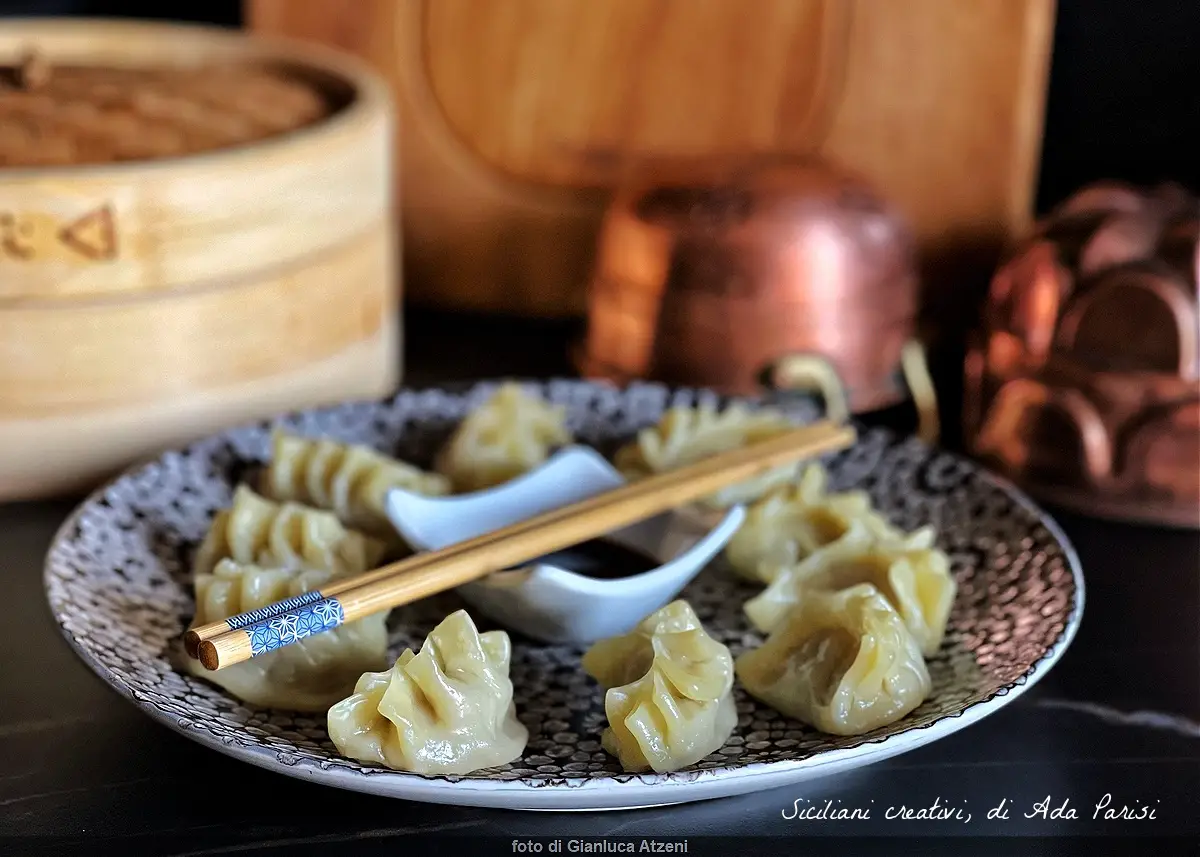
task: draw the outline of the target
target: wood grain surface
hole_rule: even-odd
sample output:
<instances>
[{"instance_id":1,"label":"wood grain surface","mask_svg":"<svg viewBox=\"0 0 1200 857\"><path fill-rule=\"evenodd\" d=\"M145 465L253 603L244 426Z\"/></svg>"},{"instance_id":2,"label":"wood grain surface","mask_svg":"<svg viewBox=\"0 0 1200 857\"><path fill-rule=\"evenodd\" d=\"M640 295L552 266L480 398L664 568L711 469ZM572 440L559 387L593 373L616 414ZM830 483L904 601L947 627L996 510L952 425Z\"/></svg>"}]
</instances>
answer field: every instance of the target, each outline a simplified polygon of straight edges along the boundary
<instances>
[{"instance_id":1,"label":"wood grain surface","mask_svg":"<svg viewBox=\"0 0 1200 857\"><path fill-rule=\"evenodd\" d=\"M754 0L520 0L498 4L487 0L246 0L252 27L338 45L369 59L393 84L399 105L401 178L410 297L419 303L544 315L582 313L599 216L612 188L638 159L715 154L783 155L822 152L863 172L910 217L925 250L1003 242L1028 224L1036 175L1054 10L1053 0Z\"/></svg>"}]
</instances>

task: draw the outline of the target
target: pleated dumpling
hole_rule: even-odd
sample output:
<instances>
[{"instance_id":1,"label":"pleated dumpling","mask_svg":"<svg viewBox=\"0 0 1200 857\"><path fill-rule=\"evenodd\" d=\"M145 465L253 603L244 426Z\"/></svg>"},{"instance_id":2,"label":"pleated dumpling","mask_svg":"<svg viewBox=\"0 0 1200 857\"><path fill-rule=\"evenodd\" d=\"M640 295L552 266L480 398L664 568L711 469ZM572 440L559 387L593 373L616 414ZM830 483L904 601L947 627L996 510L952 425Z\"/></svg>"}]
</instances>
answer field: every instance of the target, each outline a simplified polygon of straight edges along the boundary
<instances>
[{"instance_id":1,"label":"pleated dumpling","mask_svg":"<svg viewBox=\"0 0 1200 857\"><path fill-rule=\"evenodd\" d=\"M294 503L278 504L262 497L242 484L235 492L231 508L216 513L206 537L198 549L195 560L196 575L212 572L219 560L227 558L241 564L250 564L270 568L301 568L327 571L335 575L361 573L374 567L383 555L385 547L381 542L347 529L334 514Z\"/></svg>"},{"instance_id":2,"label":"pleated dumpling","mask_svg":"<svg viewBox=\"0 0 1200 857\"><path fill-rule=\"evenodd\" d=\"M813 592L792 610L762 646L738 657L736 665L737 676L749 694L780 712L832 735L850 736L864 734L897 721L918 707L931 692L931 680L919 646L898 614L878 590L867 583L841 590Z\"/></svg>"},{"instance_id":3,"label":"pleated dumpling","mask_svg":"<svg viewBox=\"0 0 1200 857\"><path fill-rule=\"evenodd\" d=\"M571 443L572 437L565 424L565 407L552 405L527 393L517 384L509 383L501 386L490 399L464 419L439 455L437 470L449 478L455 490L461 492L480 490L501 484L542 464L555 448Z\"/></svg>"},{"instance_id":4,"label":"pleated dumpling","mask_svg":"<svg viewBox=\"0 0 1200 857\"><path fill-rule=\"evenodd\" d=\"M628 479L636 479L688 465L713 455L746 446L795 428L782 412L771 409L753 410L738 402L720 411L709 402L695 408L675 407L668 410L657 425L640 431L635 440L618 450L613 463ZM719 509L758 498L772 488L794 478L799 465L789 465L774 470L756 479L723 489L707 499L706 504Z\"/></svg>"},{"instance_id":5,"label":"pleated dumpling","mask_svg":"<svg viewBox=\"0 0 1200 857\"><path fill-rule=\"evenodd\" d=\"M428 636L418 654L407 648L389 671L362 674L352 694L328 709L328 732L340 754L359 761L422 774L463 774L513 761L522 754L528 739L527 729L517 720L509 671L512 643L503 631L479 632L467 613L460 610L445 618Z\"/></svg>"},{"instance_id":6,"label":"pleated dumpling","mask_svg":"<svg viewBox=\"0 0 1200 857\"><path fill-rule=\"evenodd\" d=\"M785 570L762 592L744 605L745 613L759 630L771 632L783 621L791 609L815 591L842 589L864 583L873 585L896 610L926 656L932 655L940 648L957 589L947 555L934 546L935 533L931 528L924 528L897 539L880 539L862 522L856 521L841 539L815 553L799 564Z\"/></svg>"},{"instance_id":7,"label":"pleated dumpling","mask_svg":"<svg viewBox=\"0 0 1200 857\"><path fill-rule=\"evenodd\" d=\"M734 666L729 650L707 634L691 607L685 601L675 601L652 614L628 635L596 642L583 657L584 670L606 688L605 709L609 725L601 737L604 749L617 757L625 771L636 772L651 769L659 773L677 770L696 763L724 745L738 721L732 693Z\"/></svg>"},{"instance_id":8,"label":"pleated dumpling","mask_svg":"<svg viewBox=\"0 0 1200 857\"><path fill-rule=\"evenodd\" d=\"M365 446L344 444L332 440L303 437L276 431L273 437L273 451L270 464L264 475L262 487L265 493L274 500L304 503L333 512L346 526L391 540L398 538L384 511L387 491L397 488L432 496L449 494L450 481L440 474L428 473Z\"/></svg>"},{"instance_id":9,"label":"pleated dumpling","mask_svg":"<svg viewBox=\"0 0 1200 857\"><path fill-rule=\"evenodd\" d=\"M362 672L381 668L387 663L386 613L379 613L323 632L218 671L208 671L196 660L188 659L188 671L219 686L243 701L256 706L304 711L323 711L350 692ZM333 577L328 571L290 568L266 569L222 559L211 572L198 574L195 580L196 626L215 622L320 588Z\"/></svg>"},{"instance_id":10,"label":"pleated dumpling","mask_svg":"<svg viewBox=\"0 0 1200 857\"><path fill-rule=\"evenodd\" d=\"M863 491L828 493L828 474L820 464L809 464L797 483L776 488L748 508L746 520L727 545L725 552L731 567L742 577L757 582L770 583L785 569L794 565L819 549L844 537L856 521L878 536L899 538L902 534L872 507L869 496Z\"/></svg>"}]
</instances>

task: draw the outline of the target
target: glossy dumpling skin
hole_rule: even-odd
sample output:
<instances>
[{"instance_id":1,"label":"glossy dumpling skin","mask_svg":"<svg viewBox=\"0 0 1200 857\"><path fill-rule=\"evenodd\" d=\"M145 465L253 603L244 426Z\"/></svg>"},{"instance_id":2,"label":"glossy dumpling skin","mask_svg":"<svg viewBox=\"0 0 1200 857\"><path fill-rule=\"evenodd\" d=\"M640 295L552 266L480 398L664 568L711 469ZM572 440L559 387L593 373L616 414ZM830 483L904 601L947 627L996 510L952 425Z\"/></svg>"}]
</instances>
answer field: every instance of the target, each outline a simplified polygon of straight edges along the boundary
<instances>
[{"instance_id":1,"label":"glossy dumpling skin","mask_svg":"<svg viewBox=\"0 0 1200 857\"><path fill-rule=\"evenodd\" d=\"M463 420L439 455L437 471L449 478L456 492L470 492L499 485L542 464L555 449L571 442L572 437L565 424L565 407L552 405L527 393L516 384L510 383L501 386L492 397Z\"/></svg>"},{"instance_id":2,"label":"glossy dumpling skin","mask_svg":"<svg viewBox=\"0 0 1200 857\"><path fill-rule=\"evenodd\" d=\"M385 547L381 542L347 529L334 514L294 503L276 503L262 497L242 484L235 492L231 507L216 514L206 537L197 551L194 570L198 575L212 572L219 560L228 558L238 563L273 568L302 568L326 571L336 575L361 573L374 567L383 555Z\"/></svg>"},{"instance_id":3,"label":"glossy dumpling skin","mask_svg":"<svg viewBox=\"0 0 1200 857\"><path fill-rule=\"evenodd\" d=\"M256 706L304 711L323 711L350 692L362 672L385 667L387 646L386 613L379 613L313 636L215 672L206 669L196 660L188 659L188 671L221 687L239 699ZM267 569L221 559L211 573L197 574L195 581L196 616L193 624L201 625L226 619L320 587L333 577L328 571L277 568Z\"/></svg>"},{"instance_id":4,"label":"glossy dumpling skin","mask_svg":"<svg viewBox=\"0 0 1200 857\"><path fill-rule=\"evenodd\" d=\"M362 674L352 694L328 709L328 732L340 754L359 761L422 774L463 774L513 761L522 754L528 739L527 729L517 720L509 671L512 643L503 631L479 633L466 611L459 610L442 621L430 634L417 654L407 648L389 671Z\"/></svg>"},{"instance_id":5,"label":"glossy dumpling skin","mask_svg":"<svg viewBox=\"0 0 1200 857\"><path fill-rule=\"evenodd\" d=\"M347 526L390 540L397 538L384 510L387 491L396 488L431 496L445 495L450 492L450 481L440 474L428 473L365 446L344 444L328 439L307 438L276 431L273 436L273 451L270 464L264 475L262 486L265 494L274 500L299 502L331 511Z\"/></svg>"},{"instance_id":6,"label":"glossy dumpling skin","mask_svg":"<svg viewBox=\"0 0 1200 857\"><path fill-rule=\"evenodd\" d=\"M695 408L677 407L669 409L657 425L641 430L636 439L618 450L613 462L626 478L636 479L688 465L713 455L749 445L795 428L781 412L770 409L753 410L736 403L720 411L708 402ZM794 479L799 465L790 465L773 470L759 478L723 489L707 499L706 506L723 508L755 499L774 487Z\"/></svg>"},{"instance_id":7,"label":"glossy dumpling skin","mask_svg":"<svg viewBox=\"0 0 1200 857\"><path fill-rule=\"evenodd\" d=\"M771 632L784 620L790 609L816 590L836 590L864 583L873 585L899 614L926 656L934 654L941 646L957 590L947 555L935 547L933 529L925 528L897 539L881 539L861 522L855 522L844 537L815 553L799 564L783 571L764 591L744 604L744 610L757 629Z\"/></svg>"},{"instance_id":8,"label":"glossy dumpling skin","mask_svg":"<svg viewBox=\"0 0 1200 857\"><path fill-rule=\"evenodd\" d=\"M931 680L919 646L896 611L875 587L865 584L837 591L813 593L793 609L762 646L739 656L736 666L737 676L748 693L778 711L828 734L849 736L865 734L903 718L923 702L931 692Z\"/></svg>"},{"instance_id":9,"label":"glossy dumpling skin","mask_svg":"<svg viewBox=\"0 0 1200 857\"><path fill-rule=\"evenodd\" d=\"M661 774L691 766L724 745L736 724L737 716L732 693L734 666L729 650L707 634L689 604L678 600L655 612L627 635L597 642L584 654L583 669L606 688L605 709L609 725L601 736L604 749L617 757L626 772L653 770Z\"/></svg>"},{"instance_id":10,"label":"glossy dumpling skin","mask_svg":"<svg viewBox=\"0 0 1200 857\"><path fill-rule=\"evenodd\" d=\"M844 537L857 520L880 537L901 537L901 533L873 508L868 495L861 491L828 493L828 474L820 464L809 464L797 483L776 488L748 508L746 520L727 545L725 552L731 567L742 577L755 582L771 583L783 569L794 565L819 549Z\"/></svg>"}]
</instances>

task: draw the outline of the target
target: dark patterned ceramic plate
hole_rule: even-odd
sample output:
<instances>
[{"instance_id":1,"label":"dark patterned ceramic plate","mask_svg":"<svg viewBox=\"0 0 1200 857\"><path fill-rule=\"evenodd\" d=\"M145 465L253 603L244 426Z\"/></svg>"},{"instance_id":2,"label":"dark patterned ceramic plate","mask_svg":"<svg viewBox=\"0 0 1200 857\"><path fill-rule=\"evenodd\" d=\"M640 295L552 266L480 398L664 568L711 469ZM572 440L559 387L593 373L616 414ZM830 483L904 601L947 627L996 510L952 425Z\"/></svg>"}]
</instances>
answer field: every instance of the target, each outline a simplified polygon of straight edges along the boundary
<instances>
[{"instance_id":1,"label":"dark patterned ceramic plate","mask_svg":"<svg viewBox=\"0 0 1200 857\"><path fill-rule=\"evenodd\" d=\"M556 809L636 807L704 799L773 787L858 767L921 746L967 726L1013 700L1049 670L1073 638L1083 610L1083 583L1074 552L1054 523L1016 490L958 458L882 431L865 432L857 445L827 462L836 488L866 488L882 511L903 528L935 524L960 586L945 644L929 663L934 689L928 701L901 722L862 737L840 738L819 734L738 693L739 725L725 746L691 769L664 775L626 775L599 746L604 716L601 690L579 669L580 649L514 641L512 672L519 715L531 732L525 755L511 764L461 777L428 777L371 768L337 756L320 717L251 708L175 668L180 637L194 611L188 573L190 553L245 472L267 458L270 423L228 431L135 470L93 495L64 525L49 552L45 575L49 602L66 638L94 671L153 718L197 741L252 764L330 785L400 798L463 805ZM277 422L297 431L368 444L425 465L459 419L494 389L485 383L463 391L403 392L382 403L352 404L283 417ZM622 391L574 380L530 385L554 402L566 405L576 437L607 453L673 404L693 404L705 394L640 384ZM712 634L738 653L759 642L740 607L755 592L717 564L705 570L684 593ZM393 653L420 644L427 632L459 603L448 594L397 610L390 620ZM812 406L797 405L797 419L814 418Z\"/></svg>"}]
</instances>

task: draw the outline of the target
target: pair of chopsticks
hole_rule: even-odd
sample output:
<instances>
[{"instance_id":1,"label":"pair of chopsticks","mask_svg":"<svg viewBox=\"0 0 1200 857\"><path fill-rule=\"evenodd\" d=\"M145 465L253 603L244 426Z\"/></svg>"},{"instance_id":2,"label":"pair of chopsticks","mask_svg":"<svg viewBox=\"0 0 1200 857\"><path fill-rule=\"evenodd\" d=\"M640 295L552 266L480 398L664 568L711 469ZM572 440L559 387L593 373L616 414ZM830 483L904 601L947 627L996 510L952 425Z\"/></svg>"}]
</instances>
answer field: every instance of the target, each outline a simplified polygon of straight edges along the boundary
<instances>
[{"instance_id":1,"label":"pair of chopsticks","mask_svg":"<svg viewBox=\"0 0 1200 857\"><path fill-rule=\"evenodd\" d=\"M209 670L218 670L378 612L407 604L602 535L710 495L723 488L754 479L782 466L850 446L855 441L854 429L825 421L801 428L678 469L658 474L484 535L435 551L427 552L254 611L189 630L185 636L185 649Z\"/></svg>"}]
</instances>

